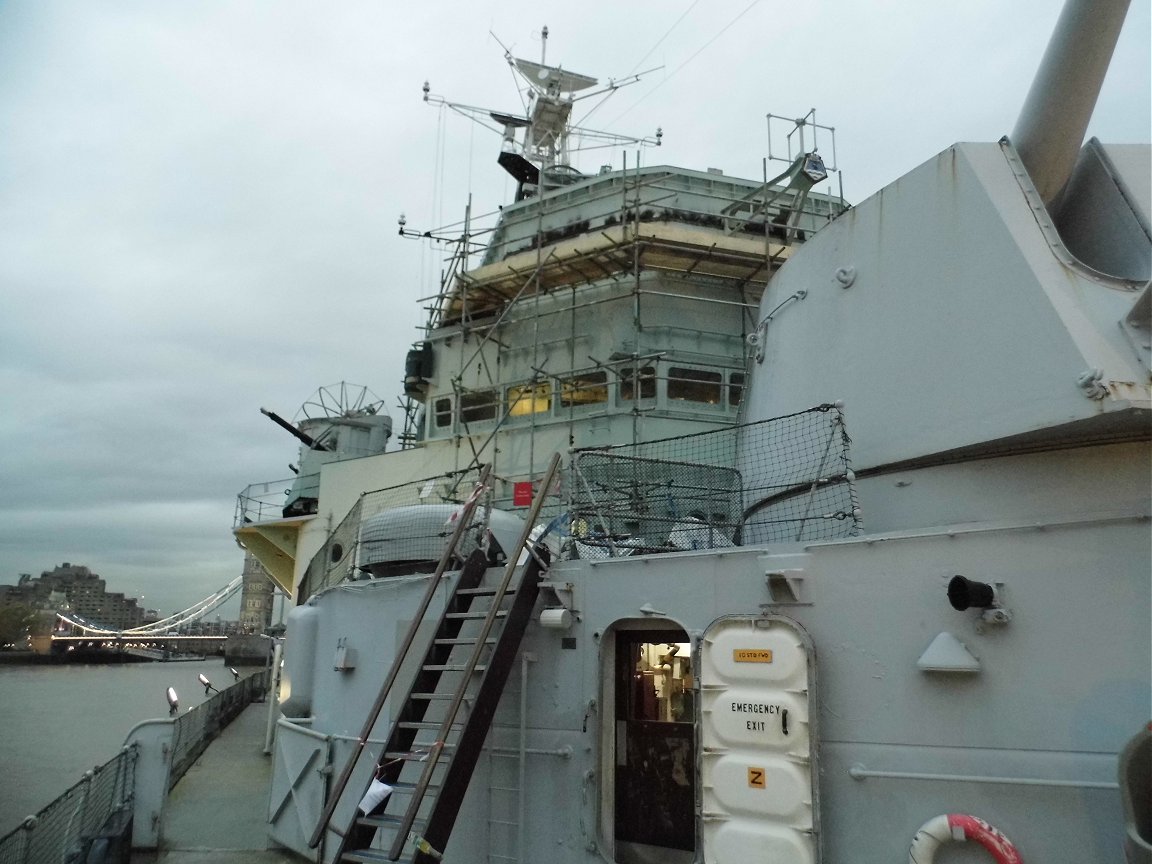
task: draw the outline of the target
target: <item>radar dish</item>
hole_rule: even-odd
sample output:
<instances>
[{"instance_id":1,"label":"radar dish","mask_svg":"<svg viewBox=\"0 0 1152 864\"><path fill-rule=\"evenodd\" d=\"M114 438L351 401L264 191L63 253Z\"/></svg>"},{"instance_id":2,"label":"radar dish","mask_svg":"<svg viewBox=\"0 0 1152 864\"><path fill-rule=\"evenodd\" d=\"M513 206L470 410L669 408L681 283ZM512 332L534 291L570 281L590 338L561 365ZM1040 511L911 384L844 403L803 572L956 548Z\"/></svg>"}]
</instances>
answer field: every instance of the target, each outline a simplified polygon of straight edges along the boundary
<instances>
[{"instance_id":1,"label":"radar dish","mask_svg":"<svg viewBox=\"0 0 1152 864\"><path fill-rule=\"evenodd\" d=\"M530 119L522 116L512 115L502 112L492 111L488 113L492 119L505 126L511 126L515 128L522 128L531 125Z\"/></svg>"},{"instance_id":2,"label":"radar dish","mask_svg":"<svg viewBox=\"0 0 1152 864\"><path fill-rule=\"evenodd\" d=\"M515 63L517 69L525 79L540 89L555 89L561 92L574 92L597 85L597 79L558 68L544 65L530 61L516 58Z\"/></svg>"},{"instance_id":3,"label":"radar dish","mask_svg":"<svg viewBox=\"0 0 1152 864\"><path fill-rule=\"evenodd\" d=\"M320 387L312 397L304 402L297 415L297 419L343 418L360 417L378 414L385 403L370 391L367 387L340 381L338 384Z\"/></svg>"}]
</instances>

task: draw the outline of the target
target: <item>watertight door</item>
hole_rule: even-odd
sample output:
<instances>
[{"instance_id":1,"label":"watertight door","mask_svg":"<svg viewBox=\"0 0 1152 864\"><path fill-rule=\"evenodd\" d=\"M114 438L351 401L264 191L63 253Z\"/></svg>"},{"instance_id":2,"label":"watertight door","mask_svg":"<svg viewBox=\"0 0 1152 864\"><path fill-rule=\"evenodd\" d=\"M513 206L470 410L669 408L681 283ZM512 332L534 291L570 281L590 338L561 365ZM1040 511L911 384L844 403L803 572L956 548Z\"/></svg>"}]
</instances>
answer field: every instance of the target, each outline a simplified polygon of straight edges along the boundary
<instances>
[{"instance_id":1,"label":"watertight door","mask_svg":"<svg viewBox=\"0 0 1152 864\"><path fill-rule=\"evenodd\" d=\"M736 616L719 619L707 629L700 647L702 828L704 859L707 864L735 864L749 861L749 850L757 850L755 860L815 864L818 860L818 832L813 745L816 740L809 711L812 688L812 648L806 633L795 622L779 617Z\"/></svg>"},{"instance_id":2,"label":"watertight door","mask_svg":"<svg viewBox=\"0 0 1152 864\"><path fill-rule=\"evenodd\" d=\"M696 763L691 682L691 645L684 630L626 630L616 633L616 757L615 824L616 860L623 862L659 861L663 864L694 861L696 845L694 810L695 802L694 767Z\"/></svg>"}]
</instances>

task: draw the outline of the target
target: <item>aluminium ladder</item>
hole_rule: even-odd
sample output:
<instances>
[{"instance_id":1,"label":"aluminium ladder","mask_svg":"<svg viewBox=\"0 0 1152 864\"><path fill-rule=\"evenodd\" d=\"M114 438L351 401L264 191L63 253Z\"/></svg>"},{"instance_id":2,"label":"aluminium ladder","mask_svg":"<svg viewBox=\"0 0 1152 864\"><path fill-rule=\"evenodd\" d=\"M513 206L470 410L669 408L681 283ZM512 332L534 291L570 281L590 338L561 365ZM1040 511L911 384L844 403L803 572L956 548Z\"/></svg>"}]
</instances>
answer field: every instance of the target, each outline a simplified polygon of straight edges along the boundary
<instances>
[{"instance_id":1,"label":"aluminium ladder","mask_svg":"<svg viewBox=\"0 0 1152 864\"><path fill-rule=\"evenodd\" d=\"M536 601L541 575L548 568L547 553L542 549L531 550L524 565L517 565L558 471L559 455L554 456L530 510L517 546L507 551L507 563L500 584L490 587L482 584L488 568L486 555L478 549L468 558L441 615L425 610L414 619L403 650L413 642L422 623L434 621L436 629L408 693L395 713L376 775L394 789L381 815L364 816L355 810L354 824L340 832L327 822L363 748L354 753L316 833L320 836L326 827L341 837L336 860L351 862L376 862L404 860L422 864L438 861L450 835ZM386 838L385 849L363 848L377 831ZM397 656L385 688L391 688L404 654ZM366 725L362 743L367 740L375 714ZM382 707L387 690L383 690L377 704ZM458 539L444 555L450 557Z\"/></svg>"}]
</instances>

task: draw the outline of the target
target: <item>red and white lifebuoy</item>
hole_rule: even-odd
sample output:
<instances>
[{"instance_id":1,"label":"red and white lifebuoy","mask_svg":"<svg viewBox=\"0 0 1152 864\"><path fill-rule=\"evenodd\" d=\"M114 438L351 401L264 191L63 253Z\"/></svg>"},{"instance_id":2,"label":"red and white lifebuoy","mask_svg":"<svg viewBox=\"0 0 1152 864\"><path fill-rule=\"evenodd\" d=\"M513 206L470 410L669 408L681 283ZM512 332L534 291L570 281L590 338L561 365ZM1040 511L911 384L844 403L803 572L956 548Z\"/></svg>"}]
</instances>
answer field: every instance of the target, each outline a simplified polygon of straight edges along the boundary
<instances>
[{"instance_id":1,"label":"red and white lifebuoy","mask_svg":"<svg viewBox=\"0 0 1152 864\"><path fill-rule=\"evenodd\" d=\"M939 815L922 825L914 837L909 852L909 864L933 864L937 849L946 842L972 840L980 844L990 853L997 864L1023 864L1023 860L1016 848L1001 831L983 820L970 815L960 814Z\"/></svg>"}]
</instances>

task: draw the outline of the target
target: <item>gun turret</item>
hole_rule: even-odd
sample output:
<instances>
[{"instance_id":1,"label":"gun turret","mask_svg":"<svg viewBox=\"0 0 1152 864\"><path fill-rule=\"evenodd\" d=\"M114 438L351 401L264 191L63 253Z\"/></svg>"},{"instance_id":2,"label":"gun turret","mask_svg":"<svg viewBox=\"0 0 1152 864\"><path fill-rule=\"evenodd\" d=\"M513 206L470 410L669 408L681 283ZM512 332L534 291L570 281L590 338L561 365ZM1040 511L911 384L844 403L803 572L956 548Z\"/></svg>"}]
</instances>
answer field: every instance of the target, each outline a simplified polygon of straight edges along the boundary
<instances>
[{"instance_id":1,"label":"gun turret","mask_svg":"<svg viewBox=\"0 0 1152 864\"><path fill-rule=\"evenodd\" d=\"M317 441L277 414L262 407L259 411L294 436L311 449L322 451L328 451L331 449L322 443Z\"/></svg>"},{"instance_id":2,"label":"gun turret","mask_svg":"<svg viewBox=\"0 0 1152 864\"><path fill-rule=\"evenodd\" d=\"M1044 203L1051 209L1070 178L1129 6L1129 0L1067 0L1010 138Z\"/></svg>"}]
</instances>

